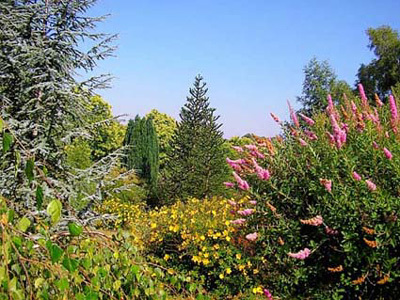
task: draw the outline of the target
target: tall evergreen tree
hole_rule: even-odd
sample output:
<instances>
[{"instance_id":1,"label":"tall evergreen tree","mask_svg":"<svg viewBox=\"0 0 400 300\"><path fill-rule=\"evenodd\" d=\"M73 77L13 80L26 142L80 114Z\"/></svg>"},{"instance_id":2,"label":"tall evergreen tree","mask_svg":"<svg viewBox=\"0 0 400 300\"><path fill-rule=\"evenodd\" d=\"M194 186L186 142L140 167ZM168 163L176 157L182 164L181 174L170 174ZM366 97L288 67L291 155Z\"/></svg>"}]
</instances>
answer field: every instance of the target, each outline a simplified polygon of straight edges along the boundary
<instances>
[{"instance_id":1,"label":"tall evergreen tree","mask_svg":"<svg viewBox=\"0 0 400 300\"><path fill-rule=\"evenodd\" d=\"M157 135L155 131L152 119L143 118L136 116L134 120L129 121L124 142L124 144L127 148L126 155L124 159L124 164L128 170L135 169L142 178L154 189L157 182L159 163L159 152Z\"/></svg>"},{"instance_id":2,"label":"tall evergreen tree","mask_svg":"<svg viewBox=\"0 0 400 300\"><path fill-rule=\"evenodd\" d=\"M210 107L209 99L206 95L208 90L202 77L199 75L195 77L194 87L189 90L190 94L187 98L187 102L181 110L180 115L180 121L170 144L170 152L166 167L166 177L164 183L167 196L171 199L193 197L201 198L218 194L221 189L223 180L226 173L226 165L224 160L223 139L223 133L220 129L222 124L218 123L219 116L214 115L215 109Z\"/></svg>"}]
</instances>

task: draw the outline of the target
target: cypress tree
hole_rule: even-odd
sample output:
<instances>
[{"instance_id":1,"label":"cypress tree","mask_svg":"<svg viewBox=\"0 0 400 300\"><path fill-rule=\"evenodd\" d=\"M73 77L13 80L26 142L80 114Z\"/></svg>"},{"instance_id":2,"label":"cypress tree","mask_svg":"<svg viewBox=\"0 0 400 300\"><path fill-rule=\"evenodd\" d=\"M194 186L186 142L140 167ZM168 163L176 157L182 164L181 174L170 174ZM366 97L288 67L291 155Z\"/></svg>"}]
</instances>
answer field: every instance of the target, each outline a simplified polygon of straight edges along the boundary
<instances>
[{"instance_id":1,"label":"cypress tree","mask_svg":"<svg viewBox=\"0 0 400 300\"><path fill-rule=\"evenodd\" d=\"M152 192L156 185L157 181L159 161L159 153L157 136L154 127L152 120L136 116L134 120L130 120L128 124L124 142L124 144L127 148L126 155L124 159L124 164L128 170L133 169L137 170L138 174L150 185Z\"/></svg>"},{"instance_id":2,"label":"cypress tree","mask_svg":"<svg viewBox=\"0 0 400 300\"><path fill-rule=\"evenodd\" d=\"M219 193L221 189L223 180L226 174L226 165L224 160L223 139L223 133L220 129L222 124L218 123L219 116L214 115L215 109L210 107L209 99L206 95L208 90L202 77L199 75L195 77L194 87L189 90L190 95L187 99L187 103L182 108L180 114L180 122L171 141L169 157L166 167L165 189L168 197L184 199L188 197L195 197L199 198L208 197Z\"/></svg>"}]
</instances>

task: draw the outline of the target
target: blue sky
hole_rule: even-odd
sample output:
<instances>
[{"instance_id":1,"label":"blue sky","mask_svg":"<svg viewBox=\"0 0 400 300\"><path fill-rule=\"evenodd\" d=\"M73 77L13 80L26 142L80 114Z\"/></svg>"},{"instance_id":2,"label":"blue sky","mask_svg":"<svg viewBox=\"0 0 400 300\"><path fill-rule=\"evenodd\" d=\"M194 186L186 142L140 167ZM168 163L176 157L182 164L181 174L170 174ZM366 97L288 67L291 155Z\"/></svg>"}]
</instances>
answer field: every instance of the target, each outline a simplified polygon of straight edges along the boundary
<instances>
[{"instance_id":1,"label":"blue sky","mask_svg":"<svg viewBox=\"0 0 400 300\"><path fill-rule=\"evenodd\" d=\"M92 15L111 14L110 18L99 26L99 30L119 34L117 56L99 64L99 72L111 72L115 77L111 89L99 92L112 106L115 114L143 115L155 108L178 119L180 107L185 103L188 90L197 74L202 74L208 84L211 105L221 117L226 137L251 133L268 136L278 133L279 129L271 119L268 113L273 112L282 118L288 118L286 103L287 98L297 107L296 96L301 94L303 78L303 68L314 55L320 60L328 60L338 76L353 85L358 67L362 63L368 63L374 56L367 48L368 40L365 30L369 27L387 25L399 30L400 0L367 1L350 0L344 1L296 1L240 0L221 1L217 0L189 1L160 0L156 1L100 0L91 11Z\"/></svg>"}]
</instances>

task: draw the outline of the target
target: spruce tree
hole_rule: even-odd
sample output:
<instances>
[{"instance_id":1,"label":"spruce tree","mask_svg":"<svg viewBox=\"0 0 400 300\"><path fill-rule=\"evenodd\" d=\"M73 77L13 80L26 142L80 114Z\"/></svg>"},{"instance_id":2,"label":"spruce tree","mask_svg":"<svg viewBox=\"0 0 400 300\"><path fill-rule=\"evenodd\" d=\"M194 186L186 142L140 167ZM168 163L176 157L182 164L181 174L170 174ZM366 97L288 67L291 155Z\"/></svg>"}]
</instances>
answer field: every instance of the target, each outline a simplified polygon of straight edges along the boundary
<instances>
[{"instance_id":1,"label":"spruce tree","mask_svg":"<svg viewBox=\"0 0 400 300\"><path fill-rule=\"evenodd\" d=\"M166 167L166 177L164 181L165 189L170 200L178 198L183 200L189 197L195 197L199 198L208 197L219 193L226 173L226 168L224 157L223 142L224 144L223 133L220 129L222 124L218 123L219 116L214 115L215 109L210 107L209 99L206 95L208 90L202 77L199 75L195 77L194 87L189 90L190 95L187 99L187 103L182 108L180 114L180 120L170 144L170 149L169 158Z\"/></svg>"}]
</instances>

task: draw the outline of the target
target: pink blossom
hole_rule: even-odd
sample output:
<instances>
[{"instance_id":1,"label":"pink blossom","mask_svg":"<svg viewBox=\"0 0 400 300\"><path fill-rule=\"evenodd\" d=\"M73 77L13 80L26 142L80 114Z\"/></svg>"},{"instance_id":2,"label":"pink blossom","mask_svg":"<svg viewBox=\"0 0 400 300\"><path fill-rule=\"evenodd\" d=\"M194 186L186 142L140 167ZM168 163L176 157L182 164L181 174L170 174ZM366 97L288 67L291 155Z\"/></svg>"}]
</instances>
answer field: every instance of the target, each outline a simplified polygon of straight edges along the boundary
<instances>
[{"instance_id":1,"label":"pink blossom","mask_svg":"<svg viewBox=\"0 0 400 300\"><path fill-rule=\"evenodd\" d=\"M335 143L335 139L333 135L329 132L326 132L326 134L328 137L331 144L334 144Z\"/></svg>"},{"instance_id":2,"label":"pink blossom","mask_svg":"<svg viewBox=\"0 0 400 300\"><path fill-rule=\"evenodd\" d=\"M289 105L290 116L295 126L298 127L300 126L299 123L297 116L295 112L291 106L289 101L287 101L288 107Z\"/></svg>"},{"instance_id":3,"label":"pink blossom","mask_svg":"<svg viewBox=\"0 0 400 300\"><path fill-rule=\"evenodd\" d=\"M389 138L389 134L387 130L385 133L385 137L388 138Z\"/></svg>"},{"instance_id":4,"label":"pink blossom","mask_svg":"<svg viewBox=\"0 0 400 300\"><path fill-rule=\"evenodd\" d=\"M318 139L317 135L313 132L308 130L304 130L304 133L311 141L316 140Z\"/></svg>"},{"instance_id":5,"label":"pink blossom","mask_svg":"<svg viewBox=\"0 0 400 300\"><path fill-rule=\"evenodd\" d=\"M308 125L313 126L315 123L316 122L312 119L308 117L301 113L299 113L300 116Z\"/></svg>"},{"instance_id":6,"label":"pink blossom","mask_svg":"<svg viewBox=\"0 0 400 300\"><path fill-rule=\"evenodd\" d=\"M308 145L307 142L306 142L301 138L299 138L299 141L300 145L304 147Z\"/></svg>"},{"instance_id":7,"label":"pink blossom","mask_svg":"<svg viewBox=\"0 0 400 300\"><path fill-rule=\"evenodd\" d=\"M396 103L394 98L393 95L390 95L389 97L389 101L390 109L391 113L392 121L395 122L398 120L398 115Z\"/></svg>"},{"instance_id":8,"label":"pink blossom","mask_svg":"<svg viewBox=\"0 0 400 300\"><path fill-rule=\"evenodd\" d=\"M234 170L239 171L241 170L241 166L240 165L245 163L245 160L243 159L232 160L227 157L226 160L226 161Z\"/></svg>"},{"instance_id":9,"label":"pink blossom","mask_svg":"<svg viewBox=\"0 0 400 300\"><path fill-rule=\"evenodd\" d=\"M309 256L311 252L308 248L306 248L296 253L288 253L288 254L290 257L298 259L303 260Z\"/></svg>"},{"instance_id":10,"label":"pink blossom","mask_svg":"<svg viewBox=\"0 0 400 300\"><path fill-rule=\"evenodd\" d=\"M244 224L246 221L246 219L240 218L242 219L238 219L230 221L231 224L240 225Z\"/></svg>"},{"instance_id":11,"label":"pink blossom","mask_svg":"<svg viewBox=\"0 0 400 300\"><path fill-rule=\"evenodd\" d=\"M310 219L302 220L299 221L303 224L314 226L321 226L319 225L323 224L323 220L322 216L319 215Z\"/></svg>"},{"instance_id":12,"label":"pink blossom","mask_svg":"<svg viewBox=\"0 0 400 300\"><path fill-rule=\"evenodd\" d=\"M243 148L239 146L232 146L232 148L236 151L240 153L241 152L243 152Z\"/></svg>"},{"instance_id":13,"label":"pink blossom","mask_svg":"<svg viewBox=\"0 0 400 300\"><path fill-rule=\"evenodd\" d=\"M358 84L358 87L359 91L363 106L365 107L369 105L368 104L367 97L366 97L364 89L362 84L360 84L362 83Z\"/></svg>"},{"instance_id":14,"label":"pink blossom","mask_svg":"<svg viewBox=\"0 0 400 300\"><path fill-rule=\"evenodd\" d=\"M250 200L249 203L253 205L256 205L257 203L258 202L254 200Z\"/></svg>"},{"instance_id":15,"label":"pink blossom","mask_svg":"<svg viewBox=\"0 0 400 300\"><path fill-rule=\"evenodd\" d=\"M244 180L235 172L233 172L233 175L235 179L237 182L239 188L243 190L249 190L249 188L250 188L248 183Z\"/></svg>"},{"instance_id":16,"label":"pink blossom","mask_svg":"<svg viewBox=\"0 0 400 300\"><path fill-rule=\"evenodd\" d=\"M232 200L228 200L228 202L231 206L235 206L238 204L236 202Z\"/></svg>"},{"instance_id":17,"label":"pink blossom","mask_svg":"<svg viewBox=\"0 0 400 300\"><path fill-rule=\"evenodd\" d=\"M224 182L224 185L228 188L233 188L234 187L234 183L230 182Z\"/></svg>"},{"instance_id":18,"label":"pink blossom","mask_svg":"<svg viewBox=\"0 0 400 300\"><path fill-rule=\"evenodd\" d=\"M273 300L273 299L272 295L268 289L264 289L263 291L265 296L266 296L268 300Z\"/></svg>"},{"instance_id":19,"label":"pink blossom","mask_svg":"<svg viewBox=\"0 0 400 300\"><path fill-rule=\"evenodd\" d=\"M357 107L355 103L353 102L355 101L351 101L351 108L354 115L357 115Z\"/></svg>"},{"instance_id":20,"label":"pink blossom","mask_svg":"<svg viewBox=\"0 0 400 300\"><path fill-rule=\"evenodd\" d=\"M375 100L378 107L382 107L383 105L383 104L378 95L376 93L375 95Z\"/></svg>"},{"instance_id":21,"label":"pink blossom","mask_svg":"<svg viewBox=\"0 0 400 300\"><path fill-rule=\"evenodd\" d=\"M366 183L368 188L370 191L374 191L376 190L376 186L373 182L369 180L365 180Z\"/></svg>"},{"instance_id":22,"label":"pink blossom","mask_svg":"<svg viewBox=\"0 0 400 300\"><path fill-rule=\"evenodd\" d=\"M391 160L393 156L391 152L385 147L383 150L385 155L387 159Z\"/></svg>"},{"instance_id":23,"label":"pink blossom","mask_svg":"<svg viewBox=\"0 0 400 300\"><path fill-rule=\"evenodd\" d=\"M264 159L265 157L266 156L257 150L253 151L250 151L250 155L251 155L257 158Z\"/></svg>"},{"instance_id":24,"label":"pink blossom","mask_svg":"<svg viewBox=\"0 0 400 300\"><path fill-rule=\"evenodd\" d=\"M334 106L331 95L329 93L327 97L328 105L327 110L328 114L332 114L334 110Z\"/></svg>"},{"instance_id":25,"label":"pink blossom","mask_svg":"<svg viewBox=\"0 0 400 300\"><path fill-rule=\"evenodd\" d=\"M273 113L270 113L271 116L275 122L280 123L281 122L279 118Z\"/></svg>"},{"instance_id":26,"label":"pink blossom","mask_svg":"<svg viewBox=\"0 0 400 300\"><path fill-rule=\"evenodd\" d=\"M263 168L262 167L258 165L257 161L253 158L252 161L256 171L258 178L262 180L269 180L270 176L270 174L268 170Z\"/></svg>"},{"instance_id":27,"label":"pink blossom","mask_svg":"<svg viewBox=\"0 0 400 300\"><path fill-rule=\"evenodd\" d=\"M248 216L254 213L254 209L243 209L245 210L241 210L237 212L239 215L244 216Z\"/></svg>"},{"instance_id":28,"label":"pink blossom","mask_svg":"<svg viewBox=\"0 0 400 300\"><path fill-rule=\"evenodd\" d=\"M323 186L324 184L325 189L329 192L331 192L332 186L332 180L322 179L320 179L320 182Z\"/></svg>"},{"instance_id":29,"label":"pink blossom","mask_svg":"<svg viewBox=\"0 0 400 300\"><path fill-rule=\"evenodd\" d=\"M250 144L248 145L243 146L247 149L251 151L258 151L258 149L256 145Z\"/></svg>"},{"instance_id":30,"label":"pink blossom","mask_svg":"<svg viewBox=\"0 0 400 300\"><path fill-rule=\"evenodd\" d=\"M352 176L354 180L359 181L362 179L360 175L355 171L353 171Z\"/></svg>"},{"instance_id":31,"label":"pink blossom","mask_svg":"<svg viewBox=\"0 0 400 300\"><path fill-rule=\"evenodd\" d=\"M253 232L255 233L248 234L244 237L250 241L255 241L257 238L258 237L257 232Z\"/></svg>"},{"instance_id":32,"label":"pink blossom","mask_svg":"<svg viewBox=\"0 0 400 300\"><path fill-rule=\"evenodd\" d=\"M339 231L331 228L327 226L325 226L325 230L326 234L331 235L335 235L339 234Z\"/></svg>"},{"instance_id":33,"label":"pink blossom","mask_svg":"<svg viewBox=\"0 0 400 300\"><path fill-rule=\"evenodd\" d=\"M373 142L373 148L378 149L379 149L379 145L374 141Z\"/></svg>"},{"instance_id":34,"label":"pink blossom","mask_svg":"<svg viewBox=\"0 0 400 300\"><path fill-rule=\"evenodd\" d=\"M347 136L345 130L341 129L338 124L334 115L332 113L330 116L331 125L333 130L333 134L336 145L339 150L346 141Z\"/></svg>"}]
</instances>

